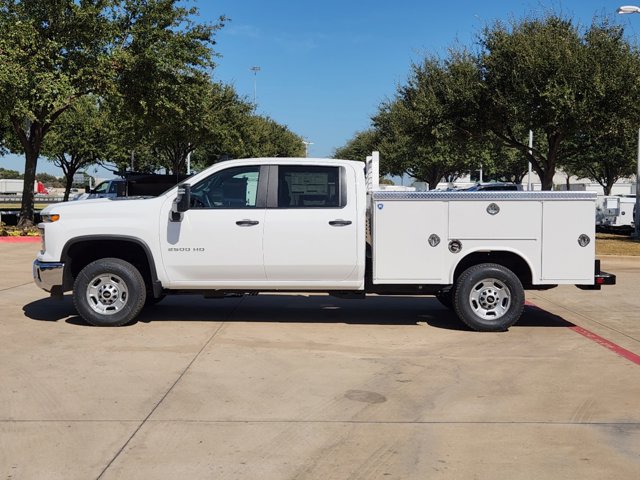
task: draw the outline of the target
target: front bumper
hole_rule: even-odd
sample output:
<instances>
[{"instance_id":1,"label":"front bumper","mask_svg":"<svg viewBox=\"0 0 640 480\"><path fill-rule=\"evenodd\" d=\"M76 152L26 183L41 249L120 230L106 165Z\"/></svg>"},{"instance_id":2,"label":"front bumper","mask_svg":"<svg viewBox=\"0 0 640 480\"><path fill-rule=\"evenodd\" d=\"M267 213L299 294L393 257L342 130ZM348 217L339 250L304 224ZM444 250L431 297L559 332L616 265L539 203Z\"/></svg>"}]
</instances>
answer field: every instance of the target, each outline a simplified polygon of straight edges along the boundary
<instances>
[{"instance_id":1,"label":"front bumper","mask_svg":"<svg viewBox=\"0 0 640 480\"><path fill-rule=\"evenodd\" d=\"M38 287L53 294L62 294L64 263L60 262L43 262L36 259L33 264L33 275L34 281Z\"/></svg>"}]
</instances>

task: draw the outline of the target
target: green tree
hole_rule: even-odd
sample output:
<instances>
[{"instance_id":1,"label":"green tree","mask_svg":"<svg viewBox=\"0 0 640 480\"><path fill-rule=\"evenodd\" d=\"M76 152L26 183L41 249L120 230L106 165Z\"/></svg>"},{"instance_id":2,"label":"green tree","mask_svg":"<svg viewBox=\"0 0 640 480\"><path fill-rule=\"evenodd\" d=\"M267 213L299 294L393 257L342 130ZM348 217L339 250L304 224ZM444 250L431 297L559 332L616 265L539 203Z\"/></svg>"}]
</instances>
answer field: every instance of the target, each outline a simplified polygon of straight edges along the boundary
<instances>
[{"instance_id":1,"label":"green tree","mask_svg":"<svg viewBox=\"0 0 640 480\"><path fill-rule=\"evenodd\" d=\"M292 132L287 126L283 125L268 117L257 115L251 115L246 123L245 128L242 134L242 139L244 147L244 157L304 157L305 151L302 137Z\"/></svg>"},{"instance_id":2,"label":"green tree","mask_svg":"<svg viewBox=\"0 0 640 480\"><path fill-rule=\"evenodd\" d=\"M157 110L164 113L158 114L158 122L150 130L150 142L152 150L165 167L173 173L184 173L186 169L186 159L189 154L209 144L210 154L217 150L218 155L231 151L239 139L235 133L241 127L251 109L249 104L241 100L231 86L210 82L206 79L186 79L186 84L178 87L170 101L165 102Z\"/></svg>"},{"instance_id":3,"label":"green tree","mask_svg":"<svg viewBox=\"0 0 640 480\"><path fill-rule=\"evenodd\" d=\"M618 129L609 122L604 135L600 132L586 132L574 140L575 149L575 153L564 160L563 167L566 172L570 172L579 177L588 178L598 183L602 186L605 195L610 195L613 186L620 178L632 176L635 172L637 162L636 158L638 143L636 124L632 126L625 122L618 121Z\"/></svg>"},{"instance_id":4,"label":"green tree","mask_svg":"<svg viewBox=\"0 0 640 480\"><path fill-rule=\"evenodd\" d=\"M624 37L623 29L605 22L593 24L585 35L586 61L589 66L589 79L590 87L587 94L590 107L590 114L581 125L579 131L568 141L567 155L562 160L563 169L597 182L603 187L605 194L610 194L613 184L620 178L632 175L635 171L637 142L637 128L640 123L640 104L637 100L640 94L640 53L635 45L630 45Z\"/></svg>"},{"instance_id":5,"label":"green tree","mask_svg":"<svg viewBox=\"0 0 640 480\"><path fill-rule=\"evenodd\" d=\"M571 158L593 156L602 138L620 130L615 124L622 119L639 124L638 99L640 94L640 58L636 49L625 40L622 27L609 25L607 21L596 21L583 33L571 21L553 14L541 19L528 19L508 25L497 23L483 31L481 42L483 52L480 61L483 74L484 94L480 110L482 126L507 145L516 149L526 156L541 179L543 189L551 189L556 168ZM530 155L526 133L529 128L535 132L534 147ZM599 159L606 159L605 155L595 154Z\"/></svg>"},{"instance_id":6,"label":"green tree","mask_svg":"<svg viewBox=\"0 0 640 480\"><path fill-rule=\"evenodd\" d=\"M492 141L486 141L483 146L482 152L478 157L478 162L482 164L483 170L483 177L485 181L493 180L494 181L521 183L528 172L528 160L520 151L510 148L500 142Z\"/></svg>"},{"instance_id":7,"label":"green tree","mask_svg":"<svg viewBox=\"0 0 640 480\"><path fill-rule=\"evenodd\" d=\"M471 164L475 164L479 153L471 128L474 119L466 117L477 103L481 87L476 60L467 51L452 51L446 60L431 56L426 57L422 63L412 65L410 75L406 84L400 86L394 100L385 102L381 105L373 123L379 137L378 147L381 153L381 173L400 175L406 173L434 188L443 177L452 178L469 169Z\"/></svg>"},{"instance_id":8,"label":"green tree","mask_svg":"<svg viewBox=\"0 0 640 480\"><path fill-rule=\"evenodd\" d=\"M100 110L98 99L92 96L86 96L79 100L62 114L45 139L42 148L43 155L50 159L52 163L62 169L65 179L64 201L68 200L74 176L78 171L96 163L103 158L108 149L106 145L108 134L109 125L105 116Z\"/></svg>"},{"instance_id":9,"label":"green tree","mask_svg":"<svg viewBox=\"0 0 640 480\"><path fill-rule=\"evenodd\" d=\"M586 68L584 50L580 34L570 20L552 15L542 19L528 19L508 25L498 22L484 30L481 37L481 45L484 51L481 57L481 67L484 73L485 95L482 107L484 126L506 144L519 150L528 157L541 180L543 189L547 190L553 188L553 179L563 143L577 131L581 119L589 113L585 93L588 86L585 75ZM526 128L537 131L535 147L530 155L525 133Z\"/></svg>"},{"instance_id":10,"label":"green tree","mask_svg":"<svg viewBox=\"0 0 640 480\"><path fill-rule=\"evenodd\" d=\"M19 179L23 178L23 175L19 173L20 172L14 170L6 169L0 167L0 179Z\"/></svg>"},{"instance_id":11,"label":"green tree","mask_svg":"<svg viewBox=\"0 0 640 480\"><path fill-rule=\"evenodd\" d=\"M347 159L364 161L368 155L370 155L372 151L376 150L379 140L377 132L375 129L371 128L357 133L342 147L335 150L333 158L342 159Z\"/></svg>"},{"instance_id":12,"label":"green tree","mask_svg":"<svg viewBox=\"0 0 640 480\"><path fill-rule=\"evenodd\" d=\"M233 108L221 111L219 127L215 133L203 148L195 151L192 162L199 170L222 160L236 158L279 157L299 157L304 156L304 149L303 138L291 131L287 126L280 124L272 119L243 111L247 103L243 103Z\"/></svg>"},{"instance_id":13,"label":"green tree","mask_svg":"<svg viewBox=\"0 0 640 480\"><path fill-rule=\"evenodd\" d=\"M57 188L64 187L64 182L59 179L53 175L45 173L37 173L36 176L36 180L43 183L46 187L50 187Z\"/></svg>"},{"instance_id":14,"label":"green tree","mask_svg":"<svg viewBox=\"0 0 640 480\"><path fill-rule=\"evenodd\" d=\"M6 154L9 150L7 143L11 138L11 126L6 116L3 116L0 112L0 156Z\"/></svg>"},{"instance_id":15,"label":"green tree","mask_svg":"<svg viewBox=\"0 0 640 480\"><path fill-rule=\"evenodd\" d=\"M25 156L25 184L33 183L44 138L60 116L80 98L89 94L104 96L120 91L131 105L142 102L145 86L154 80L153 75L168 70L194 71L213 66L211 49L215 30L222 25L201 25L194 21L195 9L183 7L175 0L59 0L5 0L0 7L0 104L0 114L8 120ZM33 195L26 188L23 197L19 225L24 226L33 222Z\"/></svg>"}]
</instances>

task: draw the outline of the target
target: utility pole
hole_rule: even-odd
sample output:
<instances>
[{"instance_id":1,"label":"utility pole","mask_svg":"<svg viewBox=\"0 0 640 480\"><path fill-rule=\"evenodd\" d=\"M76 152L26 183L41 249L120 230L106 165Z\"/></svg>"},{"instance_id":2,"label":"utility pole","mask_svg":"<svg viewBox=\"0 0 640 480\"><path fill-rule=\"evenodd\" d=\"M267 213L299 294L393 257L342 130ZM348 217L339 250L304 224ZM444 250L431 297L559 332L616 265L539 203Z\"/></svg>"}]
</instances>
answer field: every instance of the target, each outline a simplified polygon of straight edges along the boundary
<instances>
[{"instance_id":1,"label":"utility pole","mask_svg":"<svg viewBox=\"0 0 640 480\"><path fill-rule=\"evenodd\" d=\"M636 183L636 191L635 193L636 199L634 211L634 231L631 237L640 242L640 130L639 128L638 139L638 151L637 160ZM640 7L636 6L622 6L617 9L617 14L640 14Z\"/></svg>"},{"instance_id":2,"label":"utility pole","mask_svg":"<svg viewBox=\"0 0 640 480\"><path fill-rule=\"evenodd\" d=\"M261 67L257 66L254 66L248 69L254 73L254 105L257 106L257 74L260 70L261 72Z\"/></svg>"},{"instance_id":3,"label":"utility pole","mask_svg":"<svg viewBox=\"0 0 640 480\"><path fill-rule=\"evenodd\" d=\"M312 142L308 142L310 141L303 140L302 142L305 146L305 158L309 157L308 156L308 148L309 146L315 144Z\"/></svg>"}]
</instances>

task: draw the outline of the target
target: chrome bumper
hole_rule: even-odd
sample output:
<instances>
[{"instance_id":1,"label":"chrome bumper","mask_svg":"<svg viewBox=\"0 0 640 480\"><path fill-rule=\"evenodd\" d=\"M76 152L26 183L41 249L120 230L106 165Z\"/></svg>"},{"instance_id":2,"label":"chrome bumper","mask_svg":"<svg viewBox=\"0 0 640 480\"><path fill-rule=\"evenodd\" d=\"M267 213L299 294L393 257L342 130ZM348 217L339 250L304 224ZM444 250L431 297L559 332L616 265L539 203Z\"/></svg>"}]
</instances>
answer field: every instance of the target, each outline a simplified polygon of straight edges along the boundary
<instances>
[{"instance_id":1,"label":"chrome bumper","mask_svg":"<svg viewBox=\"0 0 640 480\"><path fill-rule=\"evenodd\" d=\"M52 292L55 289L61 291L63 282L64 263L58 262L42 262L39 260L35 260L33 264L33 275L34 281L38 287L48 292Z\"/></svg>"}]
</instances>

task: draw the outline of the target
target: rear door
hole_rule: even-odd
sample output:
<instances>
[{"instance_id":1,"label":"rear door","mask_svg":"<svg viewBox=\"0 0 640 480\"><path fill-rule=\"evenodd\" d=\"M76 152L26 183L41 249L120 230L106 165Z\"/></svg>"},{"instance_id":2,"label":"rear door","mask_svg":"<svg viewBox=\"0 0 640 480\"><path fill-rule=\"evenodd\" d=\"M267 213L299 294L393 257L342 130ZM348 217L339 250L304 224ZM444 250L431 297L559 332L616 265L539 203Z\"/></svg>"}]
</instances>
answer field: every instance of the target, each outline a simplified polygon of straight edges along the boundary
<instances>
[{"instance_id":1,"label":"rear door","mask_svg":"<svg viewBox=\"0 0 640 480\"><path fill-rule=\"evenodd\" d=\"M357 276L358 240L358 227L355 191L347 191L347 185L355 185L354 173L343 166L298 165L279 165L270 167L267 206L264 233L264 254L265 270L268 281L285 283L302 282L315 282L328 284L352 280Z\"/></svg>"}]
</instances>

